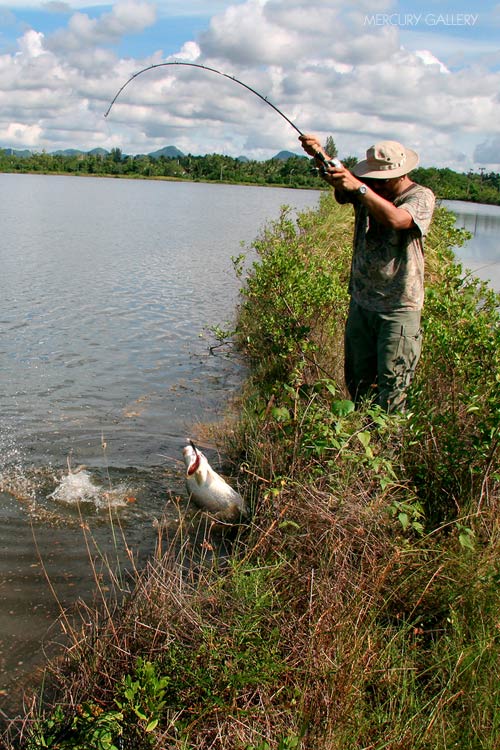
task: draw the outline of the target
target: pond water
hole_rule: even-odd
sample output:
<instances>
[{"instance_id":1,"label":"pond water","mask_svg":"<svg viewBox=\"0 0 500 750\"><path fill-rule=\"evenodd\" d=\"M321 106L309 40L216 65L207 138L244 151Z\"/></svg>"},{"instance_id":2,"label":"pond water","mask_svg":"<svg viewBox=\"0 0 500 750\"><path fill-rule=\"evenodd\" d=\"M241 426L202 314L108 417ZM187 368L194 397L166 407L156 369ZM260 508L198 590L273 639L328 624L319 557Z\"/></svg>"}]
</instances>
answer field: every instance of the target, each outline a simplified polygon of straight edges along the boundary
<instances>
[{"instance_id":1,"label":"pond water","mask_svg":"<svg viewBox=\"0 0 500 750\"><path fill-rule=\"evenodd\" d=\"M318 205L318 192L224 185L0 174L0 225L2 229L0 295L0 712L16 704L15 685L43 660L53 638L58 641L57 615L80 597L90 597L99 575L89 560L113 560L130 554L139 565L155 548L157 519L165 512L174 520L185 497L181 449L198 424L220 420L243 378L242 362L222 351L211 354L211 327L233 320L239 286L230 261L250 244L267 221L277 217L283 203L300 210ZM458 219L475 237L456 253L463 263L500 289L500 208L448 202ZM207 445L209 458L218 467L220 457Z\"/></svg>"},{"instance_id":2,"label":"pond water","mask_svg":"<svg viewBox=\"0 0 500 750\"><path fill-rule=\"evenodd\" d=\"M456 250L457 259L463 264L464 268L471 270L480 278L488 282L493 289L500 293L500 206L495 206L457 201L442 201L444 205L456 215L457 219L456 225L470 232L473 236L463 247Z\"/></svg>"},{"instance_id":3,"label":"pond water","mask_svg":"<svg viewBox=\"0 0 500 750\"><path fill-rule=\"evenodd\" d=\"M239 286L230 258L242 252L241 243L251 243L266 222L278 216L284 203L300 210L317 205L319 192L225 185L49 176L1 174L0 381L0 706L7 705L14 682L43 658L43 649L58 632L52 625L59 611L79 597L87 597L96 585L90 559L132 554L135 560L145 559L153 550L156 538L155 521L165 512L177 516L176 498L185 499L181 450L197 425L221 419L243 376L240 360L209 348L215 341L209 328L233 320ZM220 459L208 445L209 459L218 467Z\"/></svg>"}]
</instances>

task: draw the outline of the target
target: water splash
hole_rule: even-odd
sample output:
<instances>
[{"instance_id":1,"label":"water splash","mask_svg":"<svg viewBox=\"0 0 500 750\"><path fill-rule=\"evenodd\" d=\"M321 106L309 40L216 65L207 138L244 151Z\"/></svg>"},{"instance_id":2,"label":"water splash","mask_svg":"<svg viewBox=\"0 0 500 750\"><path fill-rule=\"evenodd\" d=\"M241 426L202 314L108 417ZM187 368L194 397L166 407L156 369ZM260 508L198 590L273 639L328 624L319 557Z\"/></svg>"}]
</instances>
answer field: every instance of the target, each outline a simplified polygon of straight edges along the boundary
<instances>
[{"instance_id":1,"label":"water splash","mask_svg":"<svg viewBox=\"0 0 500 750\"><path fill-rule=\"evenodd\" d=\"M123 507L136 499L130 494L130 490L124 483L114 487L105 488L95 483L87 470L83 466L74 470L70 470L61 479L54 491L47 498L70 505L76 505L80 503L90 503L98 510L111 507Z\"/></svg>"},{"instance_id":2,"label":"water splash","mask_svg":"<svg viewBox=\"0 0 500 750\"><path fill-rule=\"evenodd\" d=\"M0 491L8 494L23 502L34 502L36 495L36 487L32 480L28 477L25 464L24 456L17 443L14 435L14 431L9 424L3 424L0 433Z\"/></svg>"},{"instance_id":3,"label":"water splash","mask_svg":"<svg viewBox=\"0 0 500 750\"><path fill-rule=\"evenodd\" d=\"M124 507L136 502L136 492L128 481L112 481L107 471L105 477L96 478L83 466L72 469L70 457L67 458L67 469L64 473L49 466L35 466L26 462L24 455L8 430L3 429L0 433L0 493L14 498L19 502L19 506L33 518L40 520L53 520L52 516L61 523L72 521L73 513L67 519L65 514L59 518L60 512L55 509L55 503L64 504L69 509L75 508L80 504L86 505L88 510L97 512L106 509Z\"/></svg>"}]
</instances>

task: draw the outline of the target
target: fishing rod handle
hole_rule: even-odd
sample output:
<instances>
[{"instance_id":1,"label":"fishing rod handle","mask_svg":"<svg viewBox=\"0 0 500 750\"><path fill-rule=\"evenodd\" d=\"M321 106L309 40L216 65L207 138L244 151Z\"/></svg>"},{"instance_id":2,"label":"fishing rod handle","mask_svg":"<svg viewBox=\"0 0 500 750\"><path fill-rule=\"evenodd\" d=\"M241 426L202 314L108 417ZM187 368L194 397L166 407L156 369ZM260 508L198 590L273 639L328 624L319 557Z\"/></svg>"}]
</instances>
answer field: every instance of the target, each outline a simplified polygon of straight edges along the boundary
<instances>
[{"instance_id":1,"label":"fishing rod handle","mask_svg":"<svg viewBox=\"0 0 500 750\"><path fill-rule=\"evenodd\" d=\"M332 158L334 159L325 160L325 166L331 166L337 169L342 167L343 166L340 160L336 158Z\"/></svg>"},{"instance_id":2,"label":"fishing rod handle","mask_svg":"<svg viewBox=\"0 0 500 750\"><path fill-rule=\"evenodd\" d=\"M315 171L319 172L326 176L328 167L333 167L338 169L343 167L342 163L336 158L328 159L323 152L317 151L314 156L321 160L322 164L321 168L316 168Z\"/></svg>"},{"instance_id":3,"label":"fishing rod handle","mask_svg":"<svg viewBox=\"0 0 500 750\"><path fill-rule=\"evenodd\" d=\"M342 168L342 163L337 158L333 158L329 159L322 151L318 150L314 153L315 158L319 158L322 161L323 165L322 171L326 171L326 167Z\"/></svg>"}]
</instances>

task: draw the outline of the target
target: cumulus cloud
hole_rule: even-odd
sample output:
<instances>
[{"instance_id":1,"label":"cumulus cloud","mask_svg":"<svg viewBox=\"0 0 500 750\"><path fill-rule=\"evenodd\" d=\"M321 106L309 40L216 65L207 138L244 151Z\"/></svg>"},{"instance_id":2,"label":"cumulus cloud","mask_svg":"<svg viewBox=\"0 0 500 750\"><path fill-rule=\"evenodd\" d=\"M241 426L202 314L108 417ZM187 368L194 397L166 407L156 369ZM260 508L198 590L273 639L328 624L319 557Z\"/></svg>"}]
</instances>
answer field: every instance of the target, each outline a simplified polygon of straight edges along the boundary
<instances>
[{"instance_id":1,"label":"cumulus cloud","mask_svg":"<svg viewBox=\"0 0 500 750\"><path fill-rule=\"evenodd\" d=\"M72 8L65 25L47 36L34 28L22 33L12 53L0 55L0 146L23 145L45 148L118 146L128 153L138 153L173 144L190 153L222 152L264 159L284 148L300 152L296 131L256 97L221 76L187 67L161 67L144 74L123 91L107 121L102 116L114 94L137 70L166 60L202 63L239 78L278 106L301 130L334 137L342 155L364 153L368 145L383 137L398 139L419 150L423 163L462 168L477 144L476 161L492 155L499 144L494 130L500 118L500 74L495 64L486 67L483 54L470 65L453 66L450 62L458 49L449 38L445 47L433 44L433 37L427 32L424 44L411 49L400 29L390 24L376 26L366 22L367 15L391 9L391 0L361 0L353 7L340 0L256 0L181 3L177 1L120 0L102 11L89 12L92 2L85 1L83 11L75 0L53 0L47 5L58 12ZM118 54L123 38L153 26L160 15L181 11L201 13L216 9L202 34L180 43L177 53L168 57L156 47L143 59Z\"/></svg>"},{"instance_id":2,"label":"cumulus cloud","mask_svg":"<svg viewBox=\"0 0 500 750\"><path fill-rule=\"evenodd\" d=\"M500 136L496 135L486 141L479 143L475 149L474 154L474 162L481 164L487 164L496 166L500 165Z\"/></svg>"},{"instance_id":3,"label":"cumulus cloud","mask_svg":"<svg viewBox=\"0 0 500 750\"><path fill-rule=\"evenodd\" d=\"M200 38L203 51L207 56L230 60L234 63L242 65L272 64L295 65L301 60L322 51L325 56L347 64L360 62L373 63L384 58L398 47L397 30L391 26L375 29L363 26L363 15L359 12L345 12L345 4L339 0L310 0L306 2L286 2L282 0L248 0L244 4L230 7L222 14L213 18L208 29Z\"/></svg>"},{"instance_id":4,"label":"cumulus cloud","mask_svg":"<svg viewBox=\"0 0 500 750\"><path fill-rule=\"evenodd\" d=\"M0 128L0 139L4 140L10 143L15 147L37 147L42 131L41 127L38 125L27 125L23 123L12 122Z\"/></svg>"},{"instance_id":5,"label":"cumulus cloud","mask_svg":"<svg viewBox=\"0 0 500 750\"><path fill-rule=\"evenodd\" d=\"M450 73L449 69L431 52L428 50L416 50L415 53L416 57L420 59L427 65L436 65L441 73Z\"/></svg>"},{"instance_id":6,"label":"cumulus cloud","mask_svg":"<svg viewBox=\"0 0 500 750\"><path fill-rule=\"evenodd\" d=\"M18 56L22 56L28 59L35 58L43 55L45 51L43 45L43 34L40 33L33 30L28 30L19 41L19 49Z\"/></svg>"},{"instance_id":7,"label":"cumulus cloud","mask_svg":"<svg viewBox=\"0 0 500 750\"><path fill-rule=\"evenodd\" d=\"M48 47L59 53L70 52L81 49L87 49L115 43L128 33L136 33L152 25L156 18L156 9L152 3L139 0L120 0L110 11L95 19L84 13L78 12L71 16L67 29L60 30L51 35L48 41Z\"/></svg>"}]
</instances>

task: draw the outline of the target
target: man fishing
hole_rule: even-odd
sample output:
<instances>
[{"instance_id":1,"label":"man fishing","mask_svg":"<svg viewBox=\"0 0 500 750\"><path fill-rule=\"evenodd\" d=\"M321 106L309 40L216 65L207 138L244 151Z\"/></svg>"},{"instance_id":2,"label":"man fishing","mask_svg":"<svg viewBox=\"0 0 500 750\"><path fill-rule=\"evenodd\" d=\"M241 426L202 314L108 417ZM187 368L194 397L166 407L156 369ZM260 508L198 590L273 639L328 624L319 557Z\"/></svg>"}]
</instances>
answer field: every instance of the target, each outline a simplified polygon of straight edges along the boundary
<instances>
[{"instance_id":1,"label":"man fishing","mask_svg":"<svg viewBox=\"0 0 500 750\"><path fill-rule=\"evenodd\" d=\"M120 94L137 77L153 69L169 66L186 66L222 76L245 88L271 107L297 131L304 150L315 158L325 178L335 189L335 196L339 203L352 203L355 211L355 227L350 286L351 301L345 336L345 378L351 397L356 403L374 395L378 403L389 412L404 409L406 392L414 374L421 350L420 318L424 294L424 267L423 240L431 222L435 198L431 191L413 182L407 175L419 163L417 154L394 141L383 141L368 149L366 159L349 171L337 160L331 160L315 136L303 133L285 114L255 89L233 76L200 63L168 61L149 66L131 76L120 88L105 113L106 118Z\"/></svg>"},{"instance_id":2,"label":"man fishing","mask_svg":"<svg viewBox=\"0 0 500 750\"><path fill-rule=\"evenodd\" d=\"M340 203L352 203L355 214L352 263L349 290L351 298L345 332L345 380L352 400L357 404L371 397L387 412L404 411L407 392L420 356L422 343L420 322L424 296L424 239L431 223L435 200L432 191L413 182L408 175L418 165L418 154L394 141L382 141L367 149L365 160L361 161L350 171L336 161L336 166L325 164L330 158L314 135L302 134L299 138L306 153L315 158L326 181L334 187L336 200Z\"/></svg>"}]
</instances>

